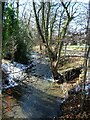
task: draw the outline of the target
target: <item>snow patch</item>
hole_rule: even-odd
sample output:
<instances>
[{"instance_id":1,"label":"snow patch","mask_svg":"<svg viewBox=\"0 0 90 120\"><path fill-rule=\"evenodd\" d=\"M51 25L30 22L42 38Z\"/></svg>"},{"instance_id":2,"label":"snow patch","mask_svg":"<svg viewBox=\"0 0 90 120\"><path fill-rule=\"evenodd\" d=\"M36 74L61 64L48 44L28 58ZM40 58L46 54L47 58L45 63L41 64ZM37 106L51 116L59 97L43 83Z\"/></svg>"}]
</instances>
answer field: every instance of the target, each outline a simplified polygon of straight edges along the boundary
<instances>
[{"instance_id":1,"label":"snow patch","mask_svg":"<svg viewBox=\"0 0 90 120\"><path fill-rule=\"evenodd\" d=\"M28 65L24 65L20 63L15 62L13 63L7 62L9 63L2 63L2 65L1 65L3 70L8 74L7 81L8 81L8 85L3 85L4 88L6 88L18 86L18 83L15 82L15 80L19 80L19 81L24 79L27 74L25 72L26 69L31 67L32 65L33 64Z\"/></svg>"}]
</instances>

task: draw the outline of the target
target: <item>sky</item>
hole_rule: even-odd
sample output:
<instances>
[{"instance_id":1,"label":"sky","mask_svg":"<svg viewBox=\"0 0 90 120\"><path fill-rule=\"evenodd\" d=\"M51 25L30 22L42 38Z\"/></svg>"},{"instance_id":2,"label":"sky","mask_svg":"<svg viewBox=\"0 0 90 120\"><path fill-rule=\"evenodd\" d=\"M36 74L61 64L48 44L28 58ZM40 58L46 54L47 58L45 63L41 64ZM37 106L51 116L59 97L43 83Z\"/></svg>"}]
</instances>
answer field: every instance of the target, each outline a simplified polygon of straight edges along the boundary
<instances>
[{"instance_id":1,"label":"sky","mask_svg":"<svg viewBox=\"0 0 90 120\"><path fill-rule=\"evenodd\" d=\"M33 0L19 0L19 4L21 4L21 6L19 7L20 10L19 11L21 17L23 14L27 14L26 16L30 16L28 14L30 14L31 10L30 10L32 8L32 5L30 3L32 3ZM81 25L78 25L78 23L77 22L72 22L71 25L73 24L73 26L75 28L77 27L77 29L79 30L82 25L82 28L87 24L86 19L84 23L84 25L82 24L82 22L81 22ZM72 0L73 2L82 2L82 3L88 3L89 2L89 0ZM83 16L81 16L79 21L81 20L81 21L83 21L83 19L85 19ZM80 11L84 10L82 7L79 6L79 8L76 9L80 9ZM26 3L26 10L24 12L23 10ZM60 2L60 0L52 0L52 1L58 2L58 1ZM37 2L42 0L34 0L35 2ZM44 1L49 1L49 0L44 0ZM65 1L69 1L69 0L65 0ZM86 14L86 10L85 10L85 14ZM31 2L29 3L29 2Z\"/></svg>"},{"instance_id":2,"label":"sky","mask_svg":"<svg viewBox=\"0 0 90 120\"><path fill-rule=\"evenodd\" d=\"M72 1L76 2L74 1L81 2L88 3L90 1L88 0L72 0ZM23 3L27 1L28 0L19 0L21 4L22 3ZM35 0L35 2L39 1L41 0ZM43 0L46 1L50 1L48 0ZM54 0L57 1L61 1L59 0ZM68 1L70 0L66 0L64 1ZM32 1L33 0L31 0L31 1Z\"/></svg>"},{"instance_id":3,"label":"sky","mask_svg":"<svg viewBox=\"0 0 90 120\"><path fill-rule=\"evenodd\" d=\"M72 1L76 2L74 1L81 2L88 3L90 1L88 0L72 0ZM27 0L12 0L13 1L19 1L21 3L25 3ZM0 1L4 1L2 2L7 1L12 1L10 0L0 0ZM34 0L35 2L42 1L40 0ZM43 0L46 1L51 1L49 0ZM54 0L57 1L61 1L59 0ZM29 1L33 1L32 0L28 0ZM64 1L68 1L70 0L66 0Z\"/></svg>"},{"instance_id":4,"label":"sky","mask_svg":"<svg viewBox=\"0 0 90 120\"><path fill-rule=\"evenodd\" d=\"M90 1L88 0L76 0L79 2L89 3L88 2ZM77 1L75 0L74 0L71 1Z\"/></svg>"}]
</instances>

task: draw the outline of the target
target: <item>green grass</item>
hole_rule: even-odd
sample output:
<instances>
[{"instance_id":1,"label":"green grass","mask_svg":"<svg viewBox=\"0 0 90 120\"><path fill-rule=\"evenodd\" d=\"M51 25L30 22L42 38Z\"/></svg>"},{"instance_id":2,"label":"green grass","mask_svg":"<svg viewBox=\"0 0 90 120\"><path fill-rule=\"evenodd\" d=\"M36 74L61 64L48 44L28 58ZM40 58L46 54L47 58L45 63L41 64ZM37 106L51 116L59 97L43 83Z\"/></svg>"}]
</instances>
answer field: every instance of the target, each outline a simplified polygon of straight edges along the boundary
<instances>
[{"instance_id":1,"label":"green grass","mask_svg":"<svg viewBox=\"0 0 90 120\"><path fill-rule=\"evenodd\" d=\"M67 50L73 50L80 51L84 51L85 49L85 45L84 44L82 45L67 45L66 51ZM65 46L63 46L63 50L65 50Z\"/></svg>"}]
</instances>

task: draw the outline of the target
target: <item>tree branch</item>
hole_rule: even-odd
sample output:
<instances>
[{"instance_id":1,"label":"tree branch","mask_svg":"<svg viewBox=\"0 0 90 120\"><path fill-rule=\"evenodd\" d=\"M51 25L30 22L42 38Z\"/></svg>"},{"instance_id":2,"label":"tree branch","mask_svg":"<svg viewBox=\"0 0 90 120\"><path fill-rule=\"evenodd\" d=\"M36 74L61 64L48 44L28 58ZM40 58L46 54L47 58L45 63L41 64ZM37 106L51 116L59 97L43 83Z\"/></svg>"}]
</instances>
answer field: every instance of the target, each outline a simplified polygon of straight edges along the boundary
<instances>
[{"instance_id":1,"label":"tree branch","mask_svg":"<svg viewBox=\"0 0 90 120\"><path fill-rule=\"evenodd\" d=\"M33 8L35 16L37 27L39 33L42 39L43 43L46 43L41 29L40 27L39 20L38 16L37 16L35 4L34 0L33 1Z\"/></svg>"}]
</instances>

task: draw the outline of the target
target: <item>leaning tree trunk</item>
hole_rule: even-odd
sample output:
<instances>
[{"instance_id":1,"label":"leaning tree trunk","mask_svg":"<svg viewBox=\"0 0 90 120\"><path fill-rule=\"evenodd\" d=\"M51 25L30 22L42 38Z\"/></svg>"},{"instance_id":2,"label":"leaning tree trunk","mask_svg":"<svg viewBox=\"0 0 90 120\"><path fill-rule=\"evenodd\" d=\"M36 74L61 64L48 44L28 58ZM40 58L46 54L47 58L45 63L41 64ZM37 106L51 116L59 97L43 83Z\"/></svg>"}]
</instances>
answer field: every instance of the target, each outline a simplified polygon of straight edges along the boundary
<instances>
[{"instance_id":1,"label":"leaning tree trunk","mask_svg":"<svg viewBox=\"0 0 90 120\"><path fill-rule=\"evenodd\" d=\"M50 61L50 66L53 76L53 77L55 81L58 80L59 76L58 70L56 65L57 61L57 54L53 52L52 51L47 45L47 50Z\"/></svg>"}]
</instances>

